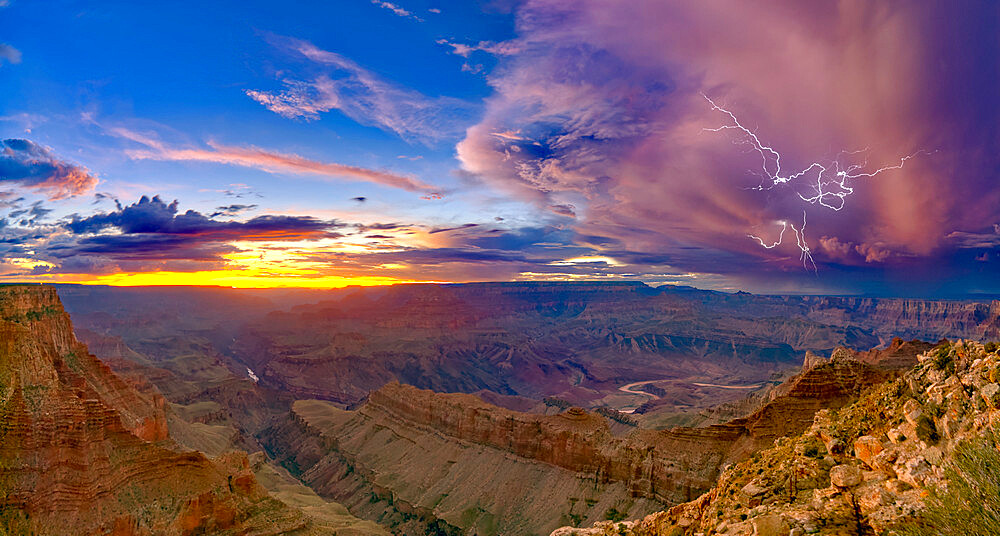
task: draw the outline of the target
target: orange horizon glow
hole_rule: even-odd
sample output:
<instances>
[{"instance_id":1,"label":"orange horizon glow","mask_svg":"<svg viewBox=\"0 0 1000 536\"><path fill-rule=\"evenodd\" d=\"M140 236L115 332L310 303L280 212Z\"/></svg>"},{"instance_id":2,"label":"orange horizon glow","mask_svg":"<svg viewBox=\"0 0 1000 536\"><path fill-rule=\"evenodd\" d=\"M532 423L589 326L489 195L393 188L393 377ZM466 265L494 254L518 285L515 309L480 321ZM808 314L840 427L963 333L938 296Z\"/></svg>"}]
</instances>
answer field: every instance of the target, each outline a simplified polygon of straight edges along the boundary
<instances>
[{"instance_id":1,"label":"orange horizon glow","mask_svg":"<svg viewBox=\"0 0 1000 536\"><path fill-rule=\"evenodd\" d=\"M296 288L333 289L351 286L380 286L411 283L448 283L441 281L427 281L378 276L348 276L328 275L309 277L256 273L246 270L218 270L214 271L176 272L169 271L128 273L124 272L94 276L84 275L73 277L62 277L40 276L32 278L14 278L6 283L63 283L87 285L126 286L210 286L236 288Z\"/></svg>"}]
</instances>

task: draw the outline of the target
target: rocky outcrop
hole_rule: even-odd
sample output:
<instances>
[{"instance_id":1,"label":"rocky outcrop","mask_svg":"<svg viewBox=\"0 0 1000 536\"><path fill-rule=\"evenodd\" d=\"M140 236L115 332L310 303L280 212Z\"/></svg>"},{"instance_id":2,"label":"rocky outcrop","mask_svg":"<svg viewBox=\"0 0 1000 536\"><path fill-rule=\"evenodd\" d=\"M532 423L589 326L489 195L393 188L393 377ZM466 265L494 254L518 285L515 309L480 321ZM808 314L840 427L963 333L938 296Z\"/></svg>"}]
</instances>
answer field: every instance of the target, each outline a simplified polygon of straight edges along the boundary
<instances>
[{"instance_id":1,"label":"rocky outcrop","mask_svg":"<svg viewBox=\"0 0 1000 536\"><path fill-rule=\"evenodd\" d=\"M885 348L875 348L862 352L851 352L852 357L881 369L885 370L906 371L918 363L918 356L932 349L935 344L919 340L906 341L897 337Z\"/></svg>"},{"instance_id":2,"label":"rocky outcrop","mask_svg":"<svg viewBox=\"0 0 1000 536\"><path fill-rule=\"evenodd\" d=\"M598 524L588 530L566 527L553 532L553 536L744 534L898 534L991 533L996 520L992 516L995 496L988 492L979 499L988 504L969 504L969 499L949 495L951 489L995 485L995 475L982 469L995 463L997 443L994 427L1000 416L996 378L1000 362L995 346L961 341L954 344L946 342L917 355L917 363L902 376L873 387L854 402L838 410L820 410L804 433L779 439L753 457L724 470L714 488L697 499L635 521L618 524ZM946 514L956 526L941 526L942 517L925 517L928 506ZM899 354L902 344L894 343L895 350L881 354ZM951 497L942 503L935 497ZM961 478L961 484L948 478Z\"/></svg>"},{"instance_id":3,"label":"rocky outcrop","mask_svg":"<svg viewBox=\"0 0 1000 536\"><path fill-rule=\"evenodd\" d=\"M114 534L118 535L222 533L255 531L260 534L308 533L308 519L273 500L255 482L243 455L233 455L215 462L196 452L177 452L167 437L163 397L142 395L114 374L74 338L68 315L63 310L53 288L42 286L1 286L0 291L0 517L0 527L12 534Z\"/></svg>"}]
</instances>

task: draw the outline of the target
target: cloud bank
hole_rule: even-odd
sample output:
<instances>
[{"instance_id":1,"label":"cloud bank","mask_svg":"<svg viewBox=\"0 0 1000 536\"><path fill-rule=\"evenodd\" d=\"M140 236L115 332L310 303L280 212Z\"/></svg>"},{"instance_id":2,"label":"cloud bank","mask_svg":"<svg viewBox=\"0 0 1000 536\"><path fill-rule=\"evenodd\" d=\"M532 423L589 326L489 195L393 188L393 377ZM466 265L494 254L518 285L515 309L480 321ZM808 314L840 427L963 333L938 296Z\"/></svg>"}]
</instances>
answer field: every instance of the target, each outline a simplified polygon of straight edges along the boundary
<instances>
[{"instance_id":1,"label":"cloud bank","mask_svg":"<svg viewBox=\"0 0 1000 536\"><path fill-rule=\"evenodd\" d=\"M520 6L514 55L503 55L489 80L494 89L482 121L469 129L457 150L465 171L511 194L563 215L572 204L576 230L611 248L664 256L670 264L694 271L728 275L736 279L798 277L802 269L795 243L764 250L748 234L775 241L783 221L801 221L803 182L758 192L760 159L735 132L704 132L726 121L701 95L705 93L736 114L782 154L782 165L799 170L815 160L836 160L840 151L868 150L843 160L872 170L919 151L937 151L908 161L906 168L853 182L854 193L842 212L810 206L806 234L822 273L882 278L884 270L923 263L937 277L954 269L961 245L948 237L957 232L984 232L1000 221L1000 138L998 10L989 3L844 2L806 5L792 0L749 4L710 0L697 2L532 0Z\"/></svg>"}]
</instances>

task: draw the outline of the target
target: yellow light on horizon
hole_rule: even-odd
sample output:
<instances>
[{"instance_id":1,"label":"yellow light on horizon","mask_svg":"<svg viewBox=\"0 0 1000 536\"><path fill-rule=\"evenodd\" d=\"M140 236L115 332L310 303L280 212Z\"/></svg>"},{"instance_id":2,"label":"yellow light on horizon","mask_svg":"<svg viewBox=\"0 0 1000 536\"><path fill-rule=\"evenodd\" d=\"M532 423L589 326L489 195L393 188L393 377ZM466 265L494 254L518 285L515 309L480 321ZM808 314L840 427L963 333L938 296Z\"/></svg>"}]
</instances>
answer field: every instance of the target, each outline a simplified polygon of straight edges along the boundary
<instances>
[{"instance_id":1,"label":"yellow light on horizon","mask_svg":"<svg viewBox=\"0 0 1000 536\"><path fill-rule=\"evenodd\" d=\"M277 274L244 270L217 270L215 271L177 272L162 271L157 272L119 273L99 275L87 280L79 280L75 283L85 284L117 286L222 286L236 288L341 288L349 286L373 286L423 282L423 281L377 276L356 276L320 275L309 277L287 274Z\"/></svg>"},{"instance_id":2,"label":"yellow light on horizon","mask_svg":"<svg viewBox=\"0 0 1000 536\"><path fill-rule=\"evenodd\" d=\"M619 266L623 264L613 258L607 256L590 255L586 256L580 256L558 261L551 262L550 265L557 265L555 266L581 264L601 262L613 266Z\"/></svg>"}]
</instances>

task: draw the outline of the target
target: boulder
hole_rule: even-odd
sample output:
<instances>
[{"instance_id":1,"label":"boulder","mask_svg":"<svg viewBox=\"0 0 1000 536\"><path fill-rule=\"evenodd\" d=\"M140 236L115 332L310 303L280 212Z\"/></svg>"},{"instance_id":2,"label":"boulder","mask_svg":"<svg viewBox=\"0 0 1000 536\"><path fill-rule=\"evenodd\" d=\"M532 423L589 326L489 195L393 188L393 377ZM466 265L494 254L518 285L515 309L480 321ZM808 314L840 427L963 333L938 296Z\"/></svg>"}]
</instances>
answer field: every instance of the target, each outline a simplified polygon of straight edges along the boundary
<instances>
[{"instance_id":1,"label":"boulder","mask_svg":"<svg viewBox=\"0 0 1000 536\"><path fill-rule=\"evenodd\" d=\"M862 475L858 467L851 465L839 465L832 468L830 472L831 483L839 488L849 488L858 485L862 480Z\"/></svg>"},{"instance_id":2,"label":"boulder","mask_svg":"<svg viewBox=\"0 0 1000 536\"><path fill-rule=\"evenodd\" d=\"M887 431L887 436L890 442L894 444L898 444L903 442L906 438L901 429L902 428L898 426Z\"/></svg>"},{"instance_id":3,"label":"boulder","mask_svg":"<svg viewBox=\"0 0 1000 536\"><path fill-rule=\"evenodd\" d=\"M917 456L902 463L897 460L896 469L897 476L900 480L912 486L917 487L922 486L924 481L927 477L932 475L931 467L922 456Z\"/></svg>"},{"instance_id":4,"label":"boulder","mask_svg":"<svg viewBox=\"0 0 1000 536\"><path fill-rule=\"evenodd\" d=\"M983 386L980 390L980 394L985 402L993 409L1000 407L1000 385L995 383L991 383Z\"/></svg>"},{"instance_id":5,"label":"boulder","mask_svg":"<svg viewBox=\"0 0 1000 536\"><path fill-rule=\"evenodd\" d=\"M911 398L904 403L903 410L904 417L908 423L916 427L920 421L920 417L924 414L921 405L915 400Z\"/></svg>"},{"instance_id":6,"label":"boulder","mask_svg":"<svg viewBox=\"0 0 1000 536\"><path fill-rule=\"evenodd\" d=\"M890 476L895 476L894 464L899 454L894 450L884 450L872 458L872 468Z\"/></svg>"},{"instance_id":7,"label":"boulder","mask_svg":"<svg viewBox=\"0 0 1000 536\"><path fill-rule=\"evenodd\" d=\"M743 506L750 508L757 506L761 504L763 495L767 492L767 488L763 487L757 481L753 481L741 488L740 501Z\"/></svg>"},{"instance_id":8,"label":"boulder","mask_svg":"<svg viewBox=\"0 0 1000 536\"><path fill-rule=\"evenodd\" d=\"M790 529L789 523L780 515L763 515L752 519L751 523L754 529L753 536L788 536Z\"/></svg>"},{"instance_id":9,"label":"boulder","mask_svg":"<svg viewBox=\"0 0 1000 536\"><path fill-rule=\"evenodd\" d=\"M892 503L893 497L878 483L873 485L867 485L858 491L857 496L858 504L863 514L867 514Z\"/></svg>"},{"instance_id":10,"label":"boulder","mask_svg":"<svg viewBox=\"0 0 1000 536\"><path fill-rule=\"evenodd\" d=\"M884 449L882 443L874 436L861 436L854 441L854 448L855 456L863 462L869 467L874 469L873 460L875 456L881 453Z\"/></svg>"}]
</instances>

